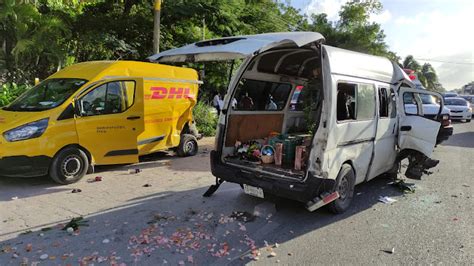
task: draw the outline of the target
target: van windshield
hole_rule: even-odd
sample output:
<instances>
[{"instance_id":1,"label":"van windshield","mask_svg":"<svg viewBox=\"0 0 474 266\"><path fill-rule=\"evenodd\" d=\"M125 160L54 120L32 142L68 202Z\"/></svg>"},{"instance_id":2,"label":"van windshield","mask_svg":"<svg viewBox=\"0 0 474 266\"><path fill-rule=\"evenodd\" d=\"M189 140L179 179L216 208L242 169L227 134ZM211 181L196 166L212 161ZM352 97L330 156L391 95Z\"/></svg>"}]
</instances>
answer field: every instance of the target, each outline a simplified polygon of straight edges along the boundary
<instances>
[{"instance_id":1,"label":"van windshield","mask_svg":"<svg viewBox=\"0 0 474 266\"><path fill-rule=\"evenodd\" d=\"M82 86L88 81L85 79L65 78L63 79L49 79L44 81L26 92L19 97L8 106L4 108L4 110L13 111L40 111L52 109L60 105Z\"/></svg>"}]
</instances>

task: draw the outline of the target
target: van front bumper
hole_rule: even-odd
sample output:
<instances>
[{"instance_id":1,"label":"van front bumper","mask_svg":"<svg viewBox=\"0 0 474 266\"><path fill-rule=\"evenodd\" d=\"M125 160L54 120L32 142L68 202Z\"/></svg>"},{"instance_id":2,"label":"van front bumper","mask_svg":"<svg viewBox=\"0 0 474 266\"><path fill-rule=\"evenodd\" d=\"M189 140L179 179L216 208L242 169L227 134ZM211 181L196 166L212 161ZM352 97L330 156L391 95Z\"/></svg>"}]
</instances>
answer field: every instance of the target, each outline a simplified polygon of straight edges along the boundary
<instances>
[{"instance_id":1,"label":"van front bumper","mask_svg":"<svg viewBox=\"0 0 474 266\"><path fill-rule=\"evenodd\" d=\"M263 189L264 193L299 201L305 203L324 192L330 192L334 190L335 186L335 180L315 177L310 175L305 182L295 180L295 181L287 179L280 179L267 175L259 173L250 173L237 167L225 164L220 161L220 155L215 151L211 151L210 157L212 174L219 179L238 184L245 184Z\"/></svg>"},{"instance_id":2,"label":"van front bumper","mask_svg":"<svg viewBox=\"0 0 474 266\"><path fill-rule=\"evenodd\" d=\"M24 156L11 156L9 157L4 157L0 158L0 176L15 177L29 177L42 176L48 174L49 167L51 162L52 158L45 156L36 156L32 157Z\"/></svg>"}]
</instances>

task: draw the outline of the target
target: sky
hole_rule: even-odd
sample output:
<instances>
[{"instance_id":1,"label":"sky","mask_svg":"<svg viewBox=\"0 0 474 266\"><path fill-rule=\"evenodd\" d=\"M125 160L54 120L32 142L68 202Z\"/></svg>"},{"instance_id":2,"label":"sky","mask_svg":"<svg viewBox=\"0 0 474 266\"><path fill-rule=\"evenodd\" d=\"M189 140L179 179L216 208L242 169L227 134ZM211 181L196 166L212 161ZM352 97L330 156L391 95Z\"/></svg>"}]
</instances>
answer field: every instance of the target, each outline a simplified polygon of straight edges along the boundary
<instances>
[{"instance_id":1,"label":"sky","mask_svg":"<svg viewBox=\"0 0 474 266\"><path fill-rule=\"evenodd\" d=\"M474 80L474 0L381 0L383 11L379 14L372 16L371 20L380 24L386 35L385 41L389 45L389 49L395 52L403 58L408 55L413 55L418 62L423 63L428 62L434 67L438 75L440 83L448 90L457 89ZM337 21L340 8L348 0L290 0L291 5L301 10L302 13L309 15L315 13L327 13L329 20Z\"/></svg>"}]
</instances>

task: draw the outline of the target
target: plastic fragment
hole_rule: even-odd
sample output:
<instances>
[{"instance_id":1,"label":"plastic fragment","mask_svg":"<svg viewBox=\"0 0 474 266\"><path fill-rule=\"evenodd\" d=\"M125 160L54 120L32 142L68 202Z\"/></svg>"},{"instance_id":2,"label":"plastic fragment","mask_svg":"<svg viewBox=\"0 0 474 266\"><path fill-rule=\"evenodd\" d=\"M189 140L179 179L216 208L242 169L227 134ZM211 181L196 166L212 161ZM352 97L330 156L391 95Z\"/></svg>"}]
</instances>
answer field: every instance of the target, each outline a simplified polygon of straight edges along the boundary
<instances>
[{"instance_id":1,"label":"plastic fragment","mask_svg":"<svg viewBox=\"0 0 474 266\"><path fill-rule=\"evenodd\" d=\"M388 204L390 204L395 202L398 200L389 197L387 196L380 196L378 200L383 203Z\"/></svg>"},{"instance_id":2,"label":"plastic fragment","mask_svg":"<svg viewBox=\"0 0 474 266\"><path fill-rule=\"evenodd\" d=\"M105 239L101 242L104 244L106 244L110 243L110 240L109 239Z\"/></svg>"},{"instance_id":3,"label":"plastic fragment","mask_svg":"<svg viewBox=\"0 0 474 266\"><path fill-rule=\"evenodd\" d=\"M42 254L40 257L41 260L45 260L48 259L49 255L48 257L48 254Z\"/></svg>"}]
</instances>

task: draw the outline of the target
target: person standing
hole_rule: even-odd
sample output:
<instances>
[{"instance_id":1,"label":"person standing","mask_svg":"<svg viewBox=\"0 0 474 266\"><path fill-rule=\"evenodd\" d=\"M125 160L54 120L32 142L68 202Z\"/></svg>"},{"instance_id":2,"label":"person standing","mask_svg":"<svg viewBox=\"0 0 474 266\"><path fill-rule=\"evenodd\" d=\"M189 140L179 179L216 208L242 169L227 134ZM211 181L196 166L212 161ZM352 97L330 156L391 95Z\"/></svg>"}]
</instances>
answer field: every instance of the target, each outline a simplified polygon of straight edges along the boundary
<instances>
[{"instance_id":1,"label":"person standing","mask_svg":"<svg viewBox=\"0 0 474 266\"><path fill-rule=\"evenodd\" d=\"M220 115L220 107L219 103L220 99L220 95L216 90L215 92L215 96L213 98L212 104L215 109L216 109L218 116Z\"/></svg>"}]
</instances>

